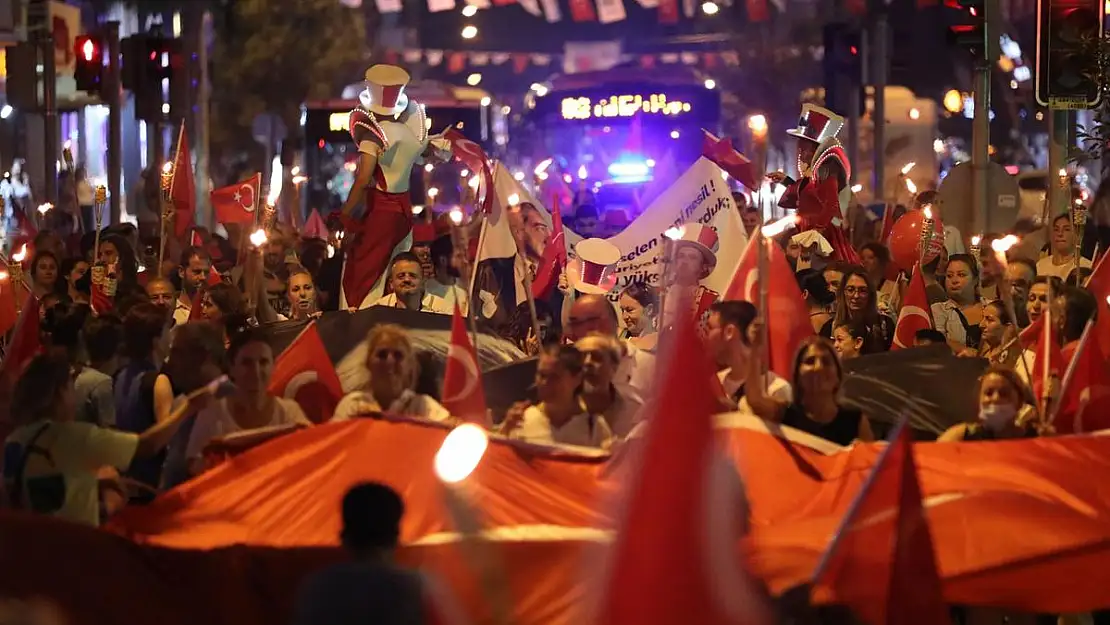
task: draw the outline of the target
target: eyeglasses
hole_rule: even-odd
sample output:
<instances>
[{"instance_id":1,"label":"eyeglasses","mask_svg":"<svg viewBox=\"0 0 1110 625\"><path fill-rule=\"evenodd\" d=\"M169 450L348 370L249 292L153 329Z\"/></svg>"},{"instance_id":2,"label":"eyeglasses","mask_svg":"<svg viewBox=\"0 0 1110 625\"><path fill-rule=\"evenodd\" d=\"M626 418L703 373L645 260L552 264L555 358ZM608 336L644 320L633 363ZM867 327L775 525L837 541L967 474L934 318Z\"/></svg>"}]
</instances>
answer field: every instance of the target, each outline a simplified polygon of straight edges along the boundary
<instances>
[{"instance_id":1,"label":"eyeglasses","mask_svg":"<svg viewBox=\"0 0 1110 625\"><path fill-rule=\"evenodd\" d=\"M862 287L846 286L842 288L843 292L847 295L865 295L869 293L869 287Z\"/></svg>"}]
</instances>

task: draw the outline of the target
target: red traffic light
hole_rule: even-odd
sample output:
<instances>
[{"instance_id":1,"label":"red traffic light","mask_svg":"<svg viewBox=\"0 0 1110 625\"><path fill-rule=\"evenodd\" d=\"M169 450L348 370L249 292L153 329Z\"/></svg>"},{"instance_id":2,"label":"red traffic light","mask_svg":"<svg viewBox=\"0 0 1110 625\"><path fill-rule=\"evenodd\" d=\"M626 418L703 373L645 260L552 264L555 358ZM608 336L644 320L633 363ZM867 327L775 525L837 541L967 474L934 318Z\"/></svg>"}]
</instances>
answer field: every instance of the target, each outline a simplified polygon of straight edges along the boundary
<instances>
[{"instance_id":1,"label":"red traffic light","mask_svg":"<svg viewBox=\"0 0 1110 625\"><path fill-rule=\"evenodd\" d=\"M89 36L79 36L75 38L75 52L77 57L81 60L87 63L93 63L101 60L101 45L97 38Z\"/></svg>"}]
</instances>

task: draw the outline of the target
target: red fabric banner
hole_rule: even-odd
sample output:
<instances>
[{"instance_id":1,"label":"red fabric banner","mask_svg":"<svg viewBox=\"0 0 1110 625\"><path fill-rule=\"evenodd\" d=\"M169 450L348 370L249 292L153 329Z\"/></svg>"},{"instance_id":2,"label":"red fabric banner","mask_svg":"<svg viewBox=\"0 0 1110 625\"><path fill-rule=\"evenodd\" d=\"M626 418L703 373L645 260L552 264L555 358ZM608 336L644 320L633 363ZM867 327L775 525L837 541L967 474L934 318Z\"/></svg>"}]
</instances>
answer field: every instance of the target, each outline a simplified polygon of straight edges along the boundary
<instances>
[{"instance_id":1,"label":"red fabric banner","mask_svg":"<svg viewBox=\"0 0 1110 625\"><path fill-rule=\"evenodd\" d=\"M664 24L676 24L679 20L679 11L678 0L659 0L658 9L658 22Z\"/></svg>"},{"instance_id":2,"label":"red fabric banner","mask_svg":"<svg viewBox=\"0 0 1110 625\"><path fill-rule=\"evenodd\" d=\"M597 17L595 8L593 4L593 0L569 0L569 4L572 18L574 22L593 22L597 21Z\"/></svg>"},{"instance_id":3,"label":"red fabric banner","mask_svg":"<svg viewBox=\"0 0 1110 625\"><path fill-rule=\"evenodd\" d=\"M754 23L765 22L771 17L767 0L746 0L746 6L749 22Z\"/></svg>"}]
</instances>

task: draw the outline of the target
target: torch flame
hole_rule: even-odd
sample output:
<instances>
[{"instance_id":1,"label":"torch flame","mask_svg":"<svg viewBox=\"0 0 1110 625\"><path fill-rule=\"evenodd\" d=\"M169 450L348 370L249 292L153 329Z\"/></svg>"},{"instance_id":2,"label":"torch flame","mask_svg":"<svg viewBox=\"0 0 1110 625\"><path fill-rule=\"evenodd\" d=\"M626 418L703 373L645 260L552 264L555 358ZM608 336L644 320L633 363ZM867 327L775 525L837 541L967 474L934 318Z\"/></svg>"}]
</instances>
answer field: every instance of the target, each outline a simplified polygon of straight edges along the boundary
<instances>
[{"instance_id":1,"label":"torch flame","mask_svg":"<svg viewBox=\"0 0 1110 625\"><path fill-rule=\"evenodd\" d=\"M478 175L474 175L469 179L468 186L473 190L477 190L479 186L480 180Z\"/></svg>"},{"instance_id":2,"label":"torch flame","mask_svg":"<svg viewBox=\"0 0 1110 625\"><path fill-rule=\"evenodd\" d=\"M480 463L489 444L488 436L483 428L477 425L468 423L458 426L447 435L434 459L434 469L438 478L444 483L453 484L461 482L471 475Z\"/></svg>"},{"instance_id":3,"label":"torch flame","mask_svg":"<svg viewBox=\"0 0 1110 625\"><path fill-rule=\"evenodd\" d=\"M916 194L918 190L915 184L912 179L906 178L905 181L905 185L908 191L912 194Z\"/></svg>"},{"instance_id":4,"label":"torch flame","mask_svg":"<svg viewBox=\"0 0 1110 625\"><path fill-rule=\"evenodd\" d=\"M425 207L424 205L413 205L411 210L413 215L419 215L424 211Z\"/></svg>"},{"instance_id":5,"label":"torch flame","mask_svg":"<svg viewBox=\"0 0 1110 625\"><path fill-rule=\"evenodd\" d=\"M262 228L258 229L250 235L250 240L252 244L256 247L260 247L265 244L268 240L268 236Z\"/></svg>"},{"instance_id":6,"label":"torch flame","mask_svg":"<svg viewBox=\"0 0 1110 625\"><path fill-rule=\"evenodd\" d=\"M930 221L934 219L932 211L931 206L927 205L923 208L925 220Z\"/></svg>"},{"instance_id":7,"label":"torch flame","mask_svg":"<svg viewBox=\"0 0 1110 625\"><path fill-rule=\"evenodd\" d=\"M453 207L449 213L449 217L453 223L457 226L461 224L464 217L463 213L459 207Z\"/></svg>"},{"instance_id":8,"label":"torch flame","mask_svg":"<svg viewBox=\"0 0 1110 625\"><path fill-rule=\"evenodd\" d=\"M162 172L166 174L168 174L172 172L173 168L173 163L169 161L165 162L162 168Z\"/></svg>"},{"instance_id":9,"label":"torch flame","mask_svg":"<svg viewBox=\"0 0 1110 625\"><path fill-rule=\"evenodd\" d=\"M762 235L766 238L775 237L781 234L797 223L798 219L797 215L789 215L761 228Z\"/></svg>"},{"instance_id":10,"label":"torch flame","mask_svg":"<svg viewBox=\"0 0 1110 625\"><path fill-rule=\"evenodd\" d=\"M1020 238L1013 234L1009 234L1004 237L992 241L991 246L994 251L1001 254L1005 253L1020 241Z\"/></svg>"},{"instance_id":11,"label":"torch flame","mask_svg":"<svg viewBox=\"0 0 1110 625\"><path fill-rule=\"evenodd\" d=\"M27 245L28 244L24 243L16 254L12 255L11 260L12 260L18 263L22 263L25 261L27 254Z\"/></svg>"},{"instance_id":12,"label":"torch flame","mask_svg":"<svg viewBox=\"0 0 1110 625\"><path fill-rule=\"evenodd\" d=\"M439 189L435 187L432 187L427 190L427 194L430 199L432 199L436 198L439 193Z\"/></svg>"},{"instance_id":13,"label":"torch flame","mask_svg":"<svg viewBox=\"0 0 1110 625\"><path fill-rule=\"evenodd\" d=\"M54 205L50 203L44 203L37 206L37 211L42 215L44 215L52 209L54 208Z\"/></svg>"},{"instance_id":14,"label":"torch flame","mask_svg":"<svg viewBox=\"0 0 1110 625\"><path fill-rule=\"evenodd\" d=\"M674 241L681 239L685 232L685 228L680 226L675 226L665 231L664 235L668 238Z\"/></svg>"},{"instance_id":15,"label":"torch flame","mask_svg":"<svg viewBox=\"0 0 1110 625\"><path fill-rule=\"evenodd\" d=\"M508 196L507 200L510 206L517 206L520 202L520 198L518 193L512 193Z\"/></svg>"},{"instance_id":16,"label":"torch flame","mask_svg":"<svg viewBox=\"0 0 1110 625\"><path fill-rule=\"evenodd\" d=\"M980 244L981 240L981 236L977 235L971 237L971 245L974 247L978 247Z\"/></svg>"},{"instance_id":17,"label":"torch flame","mask_svg":"<svg viewBox=\"0 0 1110 625\"><path fill-rule=\"evenodd\" d=\"M534 170L534 174L537 176L544 176L548 167L553 163L553 158L547 158L542 161L538 164Z\"/></svg>"},{"instance_id":18,"label":"torch flame","mask_svg":"<svg viewBox=\"0 0 1110 625\"><path fill-rule=\"evenodd\" d=\"M916 163L914 162L907 162L901 169L901 173L903 176L906 175L915 167Z\"/></svg>"},{"instance_id":19,"label":"torch flame","mask_svg":"<svg viewBox=\"0 0 1110 625\"><path fill-rule=\"evenodd\" d=\"M7 271L0 271L0 281L7 281L10 277Z\"/></svg>"}]
</instances>

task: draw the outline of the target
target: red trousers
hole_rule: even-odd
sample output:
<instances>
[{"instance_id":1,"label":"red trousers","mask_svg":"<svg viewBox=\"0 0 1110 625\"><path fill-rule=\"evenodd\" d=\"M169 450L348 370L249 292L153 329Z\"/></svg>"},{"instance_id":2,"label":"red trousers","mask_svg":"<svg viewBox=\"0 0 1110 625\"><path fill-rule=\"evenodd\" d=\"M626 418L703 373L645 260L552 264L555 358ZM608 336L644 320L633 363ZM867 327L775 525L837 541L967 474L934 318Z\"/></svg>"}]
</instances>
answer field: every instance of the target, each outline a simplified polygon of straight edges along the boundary
<instances>
[{"instance_id":1,"label":"red trousers","mask_svg":"<svg viewBox=\"0 0 1110 625\"><path fill-rule=\"evenodd\" d=\"M362 218L342 217L345 233L344 247L346 255L342 284L344 297L348 307L359 308L380 277L386 272L394 249L410 232L413 224L412 205L409 192L391 193L374 188L367 192L366 211Z\"/></svg>"}]
</instances>

